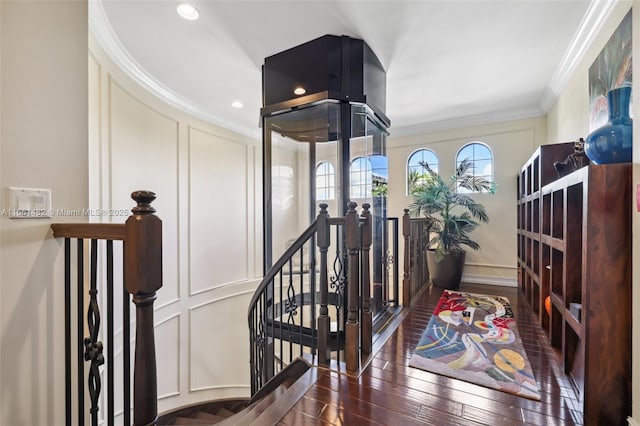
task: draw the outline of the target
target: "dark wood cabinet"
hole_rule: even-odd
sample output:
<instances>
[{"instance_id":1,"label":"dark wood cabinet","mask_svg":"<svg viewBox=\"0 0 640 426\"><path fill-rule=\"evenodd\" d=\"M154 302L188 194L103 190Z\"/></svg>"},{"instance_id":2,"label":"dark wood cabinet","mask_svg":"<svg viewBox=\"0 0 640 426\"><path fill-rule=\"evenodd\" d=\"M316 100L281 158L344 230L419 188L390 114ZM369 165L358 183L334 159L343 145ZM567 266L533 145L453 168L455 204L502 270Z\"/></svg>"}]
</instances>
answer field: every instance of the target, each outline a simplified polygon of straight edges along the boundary
<instances>
[{"instance_id":1,"label":"dark wood cabinet","mask_svg":"<svg viewBox=\"0 0 640 426\"><path fill-rule=\"evenodd\" d=\"M549 274L549 270L544 268L550 263L541 262L541 249L540 242L542 230L540 226L547 226L550 230L548 220L543 222L541 216L543 212L541 202L541 188L558 178L552 163L559 161L564 161L573 151L573 142L540 146L522 168L517 178L518 196L517 213L518 241L518 273L520 286L544 328L548 329L548 318L542 315L544 300L549 293L548 289L540 287L542 278ZM556 232L561 231L562 227L556 227Z\"/></svg>"},{"instance_id":2,"label":"dark wood cabinet","mask_svg":"<svg viewBox=\"0 0 640 426\"><path fill-rule=\"evenodd\" d=\"M589 165L557 179L552 162L564 160L563 144L541 146L525 165L518 177L518 271L520 288L532 307L577 395L583 403L584 424L625 424L630 411L631 393L631 164ZM550 300L549 313L544 305L548 296Z\"/></svg>"}]
</instances>

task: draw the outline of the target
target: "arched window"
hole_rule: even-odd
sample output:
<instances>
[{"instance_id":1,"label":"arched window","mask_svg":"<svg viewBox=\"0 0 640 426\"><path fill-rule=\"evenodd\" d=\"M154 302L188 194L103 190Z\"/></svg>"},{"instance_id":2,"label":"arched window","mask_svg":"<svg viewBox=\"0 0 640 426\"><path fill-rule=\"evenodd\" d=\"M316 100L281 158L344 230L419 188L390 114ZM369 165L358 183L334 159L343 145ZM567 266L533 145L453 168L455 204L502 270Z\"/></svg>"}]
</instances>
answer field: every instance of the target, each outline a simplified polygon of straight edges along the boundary
<instances>
[{"instance_id":1,"label":"arched window","mask_svg":"<svg viewBox=\"0 0 640 426\"><path fill-rule=\"evenodd\" d=\"M478 141L474 141L463 146L458 152L456 156L456 169L466 158L471 162L472 166L470 170L474 177L483 177L492 182L494 181L493 170L493 154L488 145ZM474 192L469 189L458 187L458 192L465 193Z\"/></svg>"},{"instance_id":2,"label":"arched window","mask_svg":"<svg viewBox=\"0 0 640 426\"><path fill-rule=\"evenodd\" d=\"M409 196L417 186L418 187L427 180L429 175L426 170L423 164L427 164L434 172L438 173L438 168L439 160L435 152L429 149L420 149L415 151L408 157L406 173L407 183L406 189Z\"/></svg>"},{"instance_id":3,"label":"arched window","mask_svg":"<svg viewBox=\"0 0 640 426\"><path fill-rule=\"evenodd\" d=\"M372 176L371 163L366 157L355 157L352 161L350 167L350 198L355 199L370 198L372 195Z\"/></svg>"},{"instance_id":4,"label":"arched window","mask_svg":"<svg viewBox=\"0 0 640 426\"><path fill-rule=\"evenodd\" d=\"M335 173L334 166L329 161L320 161L316 167L316 199L319 201L331 200L335 199Z\"/></svg>"}]
</instances>

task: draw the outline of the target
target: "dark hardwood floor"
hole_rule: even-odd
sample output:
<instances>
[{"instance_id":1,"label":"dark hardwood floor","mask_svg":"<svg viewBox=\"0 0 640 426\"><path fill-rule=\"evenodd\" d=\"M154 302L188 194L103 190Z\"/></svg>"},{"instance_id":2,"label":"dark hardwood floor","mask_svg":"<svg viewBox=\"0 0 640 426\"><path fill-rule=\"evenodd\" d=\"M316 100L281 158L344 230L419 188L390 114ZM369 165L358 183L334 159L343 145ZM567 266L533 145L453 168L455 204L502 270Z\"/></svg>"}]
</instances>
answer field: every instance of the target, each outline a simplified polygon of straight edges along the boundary
<instances>
[{"instance_id":1,"label":"dark hardwood floor","mask_svg":"<svg viewBox=\"0 0 640 426\"><path fill-rule=\"evenodd\" d=\"M580 407L569 382L559 369L555 354L550 347L543 331L534 320L531 309L515 288L462 284L460 290L505 296L510 299L524 345L542 395L541 401L535 401L409 367L409 360L442 291L437 287L425 292L393 333L374 354L366 367L358 377L330 369L318 369L317 381L278 424L291 426L310 425L385 425L395 426L414 425L472 425L476 424L497 425L531 424L542 425L564 425L583 424Z\"/></svg>"}]
</instances>

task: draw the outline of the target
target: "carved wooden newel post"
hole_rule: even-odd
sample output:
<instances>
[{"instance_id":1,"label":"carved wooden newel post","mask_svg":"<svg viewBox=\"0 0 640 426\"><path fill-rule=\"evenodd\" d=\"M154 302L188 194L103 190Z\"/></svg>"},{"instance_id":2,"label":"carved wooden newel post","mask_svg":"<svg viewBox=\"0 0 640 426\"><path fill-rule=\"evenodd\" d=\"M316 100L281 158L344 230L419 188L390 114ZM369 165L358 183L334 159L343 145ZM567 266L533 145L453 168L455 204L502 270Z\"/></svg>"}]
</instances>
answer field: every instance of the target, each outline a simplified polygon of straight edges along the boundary
<instances>
[{"instance_id":1,"label":"carved wooden newel post","mask_svg":"<svg viewBox=\"0 0 640 426\"><path fill-rule=\"evenodd\" d=\"M410 262L410 244L409 240L410 236L410 218L408 209L404 209L404 213L402 219L402 231L404 243L404 251L403 262L404 260L403 269L404 267L403 276L403 305L410 306L411 298Z\"/></svg>"},{"instance_id":2,"label":"carved wooden newel post","mask_svg":"<svg viewBox=\"0 0 640 426\"><path fill-rule=\"evenodd\" d=\"M348 206L349 208L345 218L346 247L348 253L347 312L347 320L345 328L345 358L347 371L352 372L356 372L359 367L359 339L360 335L359 328L359 314L358 310L359 300L359 250L360 244L359 221L358 216L355 209L357 205L355 202L349 202Z\"/></svg>"},{"instance_id":3,"label":"carved wooden newel post","mask_svg":"<svg viewBox=\"0 0 640 426\"><path fill-rule=\"evenodd\" d=\"M139 426L144 425L155 425L157 420L157 385L155 343L154 338L153 304L156 298L156 292L162 285L162 221L152 213L156 211L150 204L156 197L154 193L149 191L136 191L131 195L138 205L132 209L133 215L126 220L126 233L124 270L126 290L132 295L136 308L136 337L134 371L134 424Z\"/></svg>"},{"instance_id":4,"label":"carved wooden newel post","mask_svg":"<svg viewBox=\"0 0 640 426\"><path fill-rule=\"evenodd\" d=\"M330 327L330 319L328 313L328 283L327 260L327 254L330 243L330 228L328 220L327 204L320 204L320 212L317 218L318 227L317 234L317 244L320 254L320 269L319 298L320 310L318 320L318 362L322 364L328 364L331 357L331 352L329 343Z\"/></svg>"},{"instance_id":5,"label":"carved wooden newel post","mask_svg":"<svg viewBox=\"0 0 640 426\"><path fill-rule=\"evenodd\" d=\"M370 204L366 203L362 204L363 210L361 214L362 222L361 235L362 253L361 257L362 263L361 272L362 270L362 311L361 326L362 352L367 355L372 353L372 317L370 287L370 249L372 242L372 228L370 208Z\"/></svg>"}]
</instances>

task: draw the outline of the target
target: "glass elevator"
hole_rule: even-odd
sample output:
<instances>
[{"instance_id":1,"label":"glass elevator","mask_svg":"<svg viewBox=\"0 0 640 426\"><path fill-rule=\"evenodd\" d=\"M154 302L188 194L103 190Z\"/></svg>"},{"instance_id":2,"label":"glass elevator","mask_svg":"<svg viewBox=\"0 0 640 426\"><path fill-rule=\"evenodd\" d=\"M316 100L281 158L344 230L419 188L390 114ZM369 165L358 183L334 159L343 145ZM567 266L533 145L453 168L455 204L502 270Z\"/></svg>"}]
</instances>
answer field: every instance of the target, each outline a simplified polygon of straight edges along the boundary
<instances>
[{"instance_id":1,"label":"glass elevator","mask_svg":"<svg viewBox=\"0 0 640 426\"><path fill-rule=\"evenodd\" d=\"M355 201L359 207L364 203L370 203L373 220L371 289L373 314L382 312L389 300L389 290L387 268L389 250L386 203L388 175L388 164L386 154L386 139L390 122L385 114L386 100L386 75L381 63L364 41L345 36L327 35L266 58L263 67L263 107L260 112L263 135L263 175L264 267L267 271L292 242L312 223L319 211L319 204L326 203L331 216L346 215L348 201Z\"/></svg>"}]
</instances>

